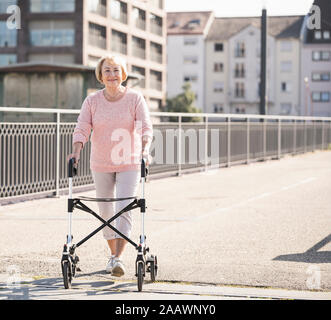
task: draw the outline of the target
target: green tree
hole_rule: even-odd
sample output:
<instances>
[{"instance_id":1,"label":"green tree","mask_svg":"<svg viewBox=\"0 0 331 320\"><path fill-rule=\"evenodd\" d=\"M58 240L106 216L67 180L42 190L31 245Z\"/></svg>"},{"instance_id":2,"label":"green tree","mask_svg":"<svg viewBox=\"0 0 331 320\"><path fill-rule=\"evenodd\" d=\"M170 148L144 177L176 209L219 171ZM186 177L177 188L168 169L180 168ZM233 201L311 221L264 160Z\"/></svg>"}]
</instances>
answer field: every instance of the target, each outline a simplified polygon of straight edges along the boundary
<instances>
[{"instance_id":1,"label":"green tree","mask_svg":"<svg viewBox=\"0 0 331 320\"><path fill-rule=\"evenodd\" d=\"M193 91L191 89L191 84L189 83L185 83L182 88L183 89L183 93L179 94L173 98L169 99L167 99L167 104L165 109L163 110L166 112L171 112L192 113L201 113L201 110L197 108L194 106L195 100L195 95ZM197 122L201 121L201 117L182 117L182 121L185 122ZM169 117L169 121L173 122L177 122L178 121L178 117Z\"/></svg>"}]
</instances>

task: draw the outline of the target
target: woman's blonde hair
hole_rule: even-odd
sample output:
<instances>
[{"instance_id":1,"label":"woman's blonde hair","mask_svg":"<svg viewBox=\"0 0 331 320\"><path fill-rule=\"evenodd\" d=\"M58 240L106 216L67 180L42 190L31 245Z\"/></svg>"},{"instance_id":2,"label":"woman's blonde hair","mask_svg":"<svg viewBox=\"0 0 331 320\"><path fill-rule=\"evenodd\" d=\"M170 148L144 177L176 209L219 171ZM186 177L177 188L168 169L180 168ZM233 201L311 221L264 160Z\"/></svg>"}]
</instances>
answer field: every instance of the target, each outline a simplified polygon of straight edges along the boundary
<instances>
[{"instance_id":1,"label":"woman's blonde hair","mask_svg":"<svg viewBox=\"0 0 331 320\"><path fill-rule=\"evenodd\" d=\"M96 77L99 82L103 84L102 79L102 68L104 61L108 60L111 64L120 66L122 71L122 81L125 81L127 78L128 74L127 69L126 62L122 57L113 55L106 55L102 57L101 57L98 62L95 71Z\"/></svg>"}]
</instances>

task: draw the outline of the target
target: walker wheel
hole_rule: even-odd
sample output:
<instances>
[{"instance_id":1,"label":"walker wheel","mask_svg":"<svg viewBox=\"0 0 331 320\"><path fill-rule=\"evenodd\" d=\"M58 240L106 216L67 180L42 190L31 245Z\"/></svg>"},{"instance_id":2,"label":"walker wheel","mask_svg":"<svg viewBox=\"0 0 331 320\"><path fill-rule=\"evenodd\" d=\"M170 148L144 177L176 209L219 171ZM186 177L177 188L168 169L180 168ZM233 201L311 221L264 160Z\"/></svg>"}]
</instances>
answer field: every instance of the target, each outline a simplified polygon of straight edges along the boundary
<instances>
[{"instance_id":1,"label":"walker wheel","mask_svg":"<svg viewBox=\"0 0 331 320\"><path fill-rule=\"evenodd\" d=\"M150 267L151 281L154 282L155 282L156 279L158 266L157 265L157 258L156 256L152 256L153 260L152 262L151 260Z\"/></svg>"},{"instance_id":2,"label":"walker wheel","mask_svg":"<svg viewBox=\"0 0 331 320\"><path fill-rule=\"evenodd\" d=\"M71 288L72 276L70 265L71 264L67 261L63 261L62 264L62 269L64 285L65 289L67 289Z\"/></svg>"},{"instance_id":3,"label":"walker wheel","mask_svg":"<svg viewBox=\"0 0 331 320\"><path fill-rule=\"evenodd\" d=\"M144 269L143 271L144 264L142 263L138 263L137 273L137 277L138 291L141 292L142 290L142 288L144 280Z\"/></svg>"}]
</instances>

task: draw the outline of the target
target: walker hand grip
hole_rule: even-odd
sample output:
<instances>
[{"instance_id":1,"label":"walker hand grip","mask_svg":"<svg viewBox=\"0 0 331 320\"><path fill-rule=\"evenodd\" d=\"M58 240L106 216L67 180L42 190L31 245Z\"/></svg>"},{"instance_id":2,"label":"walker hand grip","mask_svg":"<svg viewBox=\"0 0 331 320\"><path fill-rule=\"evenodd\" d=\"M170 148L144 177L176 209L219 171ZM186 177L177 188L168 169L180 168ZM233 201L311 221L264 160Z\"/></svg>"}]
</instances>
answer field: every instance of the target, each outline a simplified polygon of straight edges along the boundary
<instances>
[{"instance_id":1,"label":"walker hand grip","mask_svg":"<svg viewBox=\"0 0 331 320\"><path fill-rule=\"evenodd\" d=\"M141 166L141 176L142 178L146 178L148 173L148 170L146 166L145 159L142 159Z\"/></svg>"},{"instance_id":2,"label":"walker hand grip","mask_svg":"<svg viewBox=\"0 0 331 320\"><path fill-rule=\"evenodd\" d=\"M74 168L75 158L72 158L69 160L68 173L69 178L71 178L76 175L77 175L77 169L75 166Z\"/></svg>"}]
</instances>

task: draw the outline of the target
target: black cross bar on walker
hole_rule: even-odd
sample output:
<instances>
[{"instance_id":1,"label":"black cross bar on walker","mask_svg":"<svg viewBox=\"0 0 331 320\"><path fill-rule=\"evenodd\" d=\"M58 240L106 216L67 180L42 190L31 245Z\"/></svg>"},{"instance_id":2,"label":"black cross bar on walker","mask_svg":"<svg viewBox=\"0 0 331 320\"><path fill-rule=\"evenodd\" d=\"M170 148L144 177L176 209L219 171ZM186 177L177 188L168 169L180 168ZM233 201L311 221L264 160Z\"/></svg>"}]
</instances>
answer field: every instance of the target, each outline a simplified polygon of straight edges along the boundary
<instances>
[{"instance_id":1,"label":"black cross bar on walker","mask_svg":"<svg viewBox=\"0 0 331 320\"><path fill-rule=\"evenodd\" d=\"M139 200L135 197L124 198L110 199L96 199L84 197L79 198L68 199L69 212L73 212L73 207L89 213L102 222L103 224L76 244L74 244L72 250L78 247L84 243L93 236L105 227L107 226L133 245L136 249L140 246L134 242L123 234L117 229L113 226L110 223L124 213L133 209L140 208L145 213L145 199L139 199ZM81 200L90 201L110 202L115 201L127 200L129 199L134 199L133 201L116 214L113 217L106 221L91 209L83 203L82 204Z\"/></svg>"}]
</instances>

